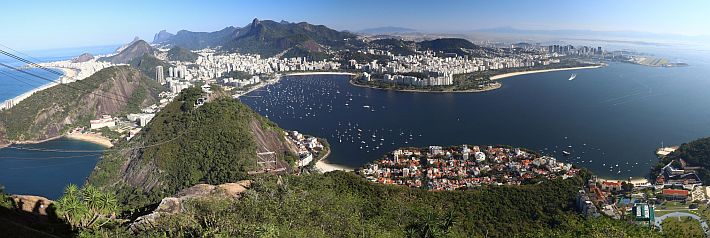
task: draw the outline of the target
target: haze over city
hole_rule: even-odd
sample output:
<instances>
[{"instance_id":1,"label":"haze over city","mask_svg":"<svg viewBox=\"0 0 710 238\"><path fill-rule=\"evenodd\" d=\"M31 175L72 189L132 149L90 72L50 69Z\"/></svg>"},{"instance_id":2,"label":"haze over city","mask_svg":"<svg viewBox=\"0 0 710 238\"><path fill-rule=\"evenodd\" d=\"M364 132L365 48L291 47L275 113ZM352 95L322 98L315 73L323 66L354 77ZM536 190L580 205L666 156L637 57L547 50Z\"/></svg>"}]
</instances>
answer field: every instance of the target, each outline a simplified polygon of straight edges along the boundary
<instances>
[{"instance_id":1,"label":"haze over city","mask_svg":"<svg viewBox=\"0 0 710 238\"><path fill-rule=\"evenodd\" d=\"M1 35L18 37L7 38L6 43L21 49L44 49L117 44L138 36L143 39L151 39L154 33L161 30L167 30L174 33L180 30L201 31L216 31L228 26L242 27L254 18L303 22L326 25L334 29L351 31L388 26L404 27L426 32L464 32L473 30L506 27L534 30L565 30L626 31L686 35L710 35L710 17L705 13L710 7L709 1L697 0L675 3L657 0L640 2L607 0L590 2L583 2L556 0L546 1L443 1L434 3L430 1L373 1L323 1L319 0L297 1L212 1L208 4L192 1L127 1L105 2L81 1L23 1L12 0L3 2L4 8L13 10L4 12L0 17L0 21L7 23L0 30ZM36 29L36 24L42 25L42 31ZM53 39L49 43L44 39Z\"/></svg>"}]
</instances>

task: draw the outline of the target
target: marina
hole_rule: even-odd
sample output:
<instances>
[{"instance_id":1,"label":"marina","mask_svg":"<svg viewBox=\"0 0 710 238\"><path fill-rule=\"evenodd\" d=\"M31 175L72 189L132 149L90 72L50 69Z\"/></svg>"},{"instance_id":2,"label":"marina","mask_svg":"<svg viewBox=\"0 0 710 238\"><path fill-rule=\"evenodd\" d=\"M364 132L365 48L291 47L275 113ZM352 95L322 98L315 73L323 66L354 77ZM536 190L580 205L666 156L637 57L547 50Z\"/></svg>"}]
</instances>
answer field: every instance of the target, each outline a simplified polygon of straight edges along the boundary
<instances>
[{"instance_id":1,"label":"marina","mask_svg":"<svg viewBox=\"0 0 710 238\"><path fill-rule=\"evenodd\" d=\"M240 100L286 129L294 129L329 140L333 150L328 160L333 164L356 168L376 159L397 148L448 144L513 145L532 149L557 158L563 162L588 168L601 176L613 178L644 177L657 159L654 151L662 139L669 143L679 143L710 134L710 126L698 126L700 122L710 117L709 113L703 112L672 128L660 128L655 126L672 115L684 115L705 102L710 103L704 93L697 90L687 90L663 79L670 77L682 78L688 84L703 84L692 77L681 77L691 72L654 72L658 76L648 76L646 68L631 64L613 63L600 69L580 69L575 72L575 78L594 79L568 84L546 78L568 78L570 74L564 71L522 75L505 79L505 85L501 90L472 94L435 94L387 91L350 86L347 76L323 75L284 76L279 82L248 94ZM682 91L697 100L678 108L678 101L670 96ZM642 114L632 113L628 108L642 108ZM674 130L690 130L694 131L680 136ZM704 70L700 67L686 67L681 70ZM547 105L564 102L554 108Z\"/></svg>"}]
</instances>

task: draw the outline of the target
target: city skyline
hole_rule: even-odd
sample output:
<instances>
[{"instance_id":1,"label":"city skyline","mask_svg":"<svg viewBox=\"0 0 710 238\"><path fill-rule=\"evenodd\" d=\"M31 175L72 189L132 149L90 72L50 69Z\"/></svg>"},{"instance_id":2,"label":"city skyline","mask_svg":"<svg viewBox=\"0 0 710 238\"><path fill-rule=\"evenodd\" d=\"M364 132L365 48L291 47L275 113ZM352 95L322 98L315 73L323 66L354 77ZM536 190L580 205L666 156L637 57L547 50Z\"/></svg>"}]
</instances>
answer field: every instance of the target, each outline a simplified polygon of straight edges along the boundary
<instances>
[{"instance_id":1,"label":"city skyline","mask_svg":"<svg viewBox=\"0 0 710 238\"><path fill-rule=\"evenodd\" d=\"M710 17L704 15L703 10L710 8L710 3L702 1L690 1L686 4L671 5L660 1L645 2L641 5L634 2L599 1L592 4L563 1L521 2L500 1L492 2L473 2L453 1L437 4L421 1L389 1L380 3L375 1L337 2L315 0L304 2L289 2L267 1L257 3L245 2L214 2L210 4L183 1L171 2L158 1L144 2L90 2L74 1L62 2L40 1L26 2L14 1L6 2L7 9L14 9L0 16L0 20L9 24L0 30L1 35L5 36L2 43L23 50L61 48L118 44L128 42L135 36L151 41L154 34L161 30L174 33L180 30L199 31L216 31L228 26L243 27L254 18L325 25L338 30L359 31L364 29L388 26L406 27L426 32L458 32L505 27L532 30L575 30L647 32L661 34L696 35L710 35L710 28L703 25ZM346 8L350 14L343 14Z\"/></svg>"}]
</instances>

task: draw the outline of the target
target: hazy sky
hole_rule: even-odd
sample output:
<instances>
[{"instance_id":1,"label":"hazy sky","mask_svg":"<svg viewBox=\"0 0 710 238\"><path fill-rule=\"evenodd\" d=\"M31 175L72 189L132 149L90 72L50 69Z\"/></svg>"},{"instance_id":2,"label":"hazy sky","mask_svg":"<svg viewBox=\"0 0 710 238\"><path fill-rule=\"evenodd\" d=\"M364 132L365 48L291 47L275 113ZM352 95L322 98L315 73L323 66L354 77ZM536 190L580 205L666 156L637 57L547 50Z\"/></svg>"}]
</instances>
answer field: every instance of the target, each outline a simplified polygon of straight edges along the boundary
<instances>
[{"instance_id":1,"label":"hazy sky","mask_svg":"<svg viewBox=\"0 0 710 238\"><path fill-rule=\"evenodd\" d=\"M439 1L369 0L346 1L340 0L284 1L261 0L255 1L184 1L180 0L164 1L135 1L131 0L113 1L55 1L3 0L0 4L4 10L0 17L0 43L18 49L41 49L126 43L136 36L151 41L154 34L163 29L173 33L182 29L194 31L214 31L229 26L244 26L254 18L323 24L339 30L356 30L384 26L399 26L428 31L456 31L509 26L526 29L555 29L626 30L693 35L710 35L710 0L674 1L646 0L642 1L620 0L598 0L592 1L558 0L517 1L509 0L483 1L443 0Z\"/></svg>"}]
</instances>

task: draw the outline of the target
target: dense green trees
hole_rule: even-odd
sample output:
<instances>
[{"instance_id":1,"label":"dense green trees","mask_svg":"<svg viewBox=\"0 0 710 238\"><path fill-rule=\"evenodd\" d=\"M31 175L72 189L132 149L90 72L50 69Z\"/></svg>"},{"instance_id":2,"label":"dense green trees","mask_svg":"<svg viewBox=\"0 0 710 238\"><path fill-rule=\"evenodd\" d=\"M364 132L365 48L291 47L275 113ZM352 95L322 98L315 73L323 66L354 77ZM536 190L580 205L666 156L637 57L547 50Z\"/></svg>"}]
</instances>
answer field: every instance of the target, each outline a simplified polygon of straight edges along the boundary
<instances>
[{"instance_id":1,"label":"dense green trees","mask_svg":"<svg viewBox=\"0 0 710 238\"><path fill-rule=\"evenodd\" d=\"M179 190L200 183L218 184L237 181L247 178L247 172L256 170L257 146L251 126L258 121L268 130L281 132L275 126L254 112L245 105L228 97L216 99L199 107L195 107L195 100L202 95L200 88L191 88L183 91L180 96L158 113L139 135L127 143L119 144L112 150L106 153L89 179L89 183L103 189L116 191L120 202L128 208L138 208L155 203L164 197L172 195ZM128 162L130 167L122 169ZM131 175L123 174L127 169Z\"/></svg>"},{"instance_id":2,"label":"dense green trees","mask_svg":"<svg viewBox=\"0 0 710 238\"><path fill-rule=\"evenodd\" d=\"M710 137L695 140L681 145L676 151L661 159L652 171L652 176L657 176L661 168L671 161L682 159L687 163L687 166L698 167L702 167L697 170L698 175L702 180L705 185L710 184Z\"/></svg>"},{"instance_id":3,"label":"dense green trees","mask_svg":"<svg viewBox=\"0 0 710 238\"><path fill-rule=\"evenodd\" d=\"M574 198L582 180L574 179L547 181L536 185L488 187L470 191L455 191L435 192L396 186L373 184L352 173L333 172L325 174L313 174L298 176L267 176L256 178L252 188L244 193L242 198L237 201L219 198L207 198L188 201L185 213L162 217L157 222L157 229L141 232L140 236L198 237L203 236L259 237L485 237L652 237L659 235L639 226L605 218L587 220L577 214L573 206Z\"/></svg>"}]
</instances>

